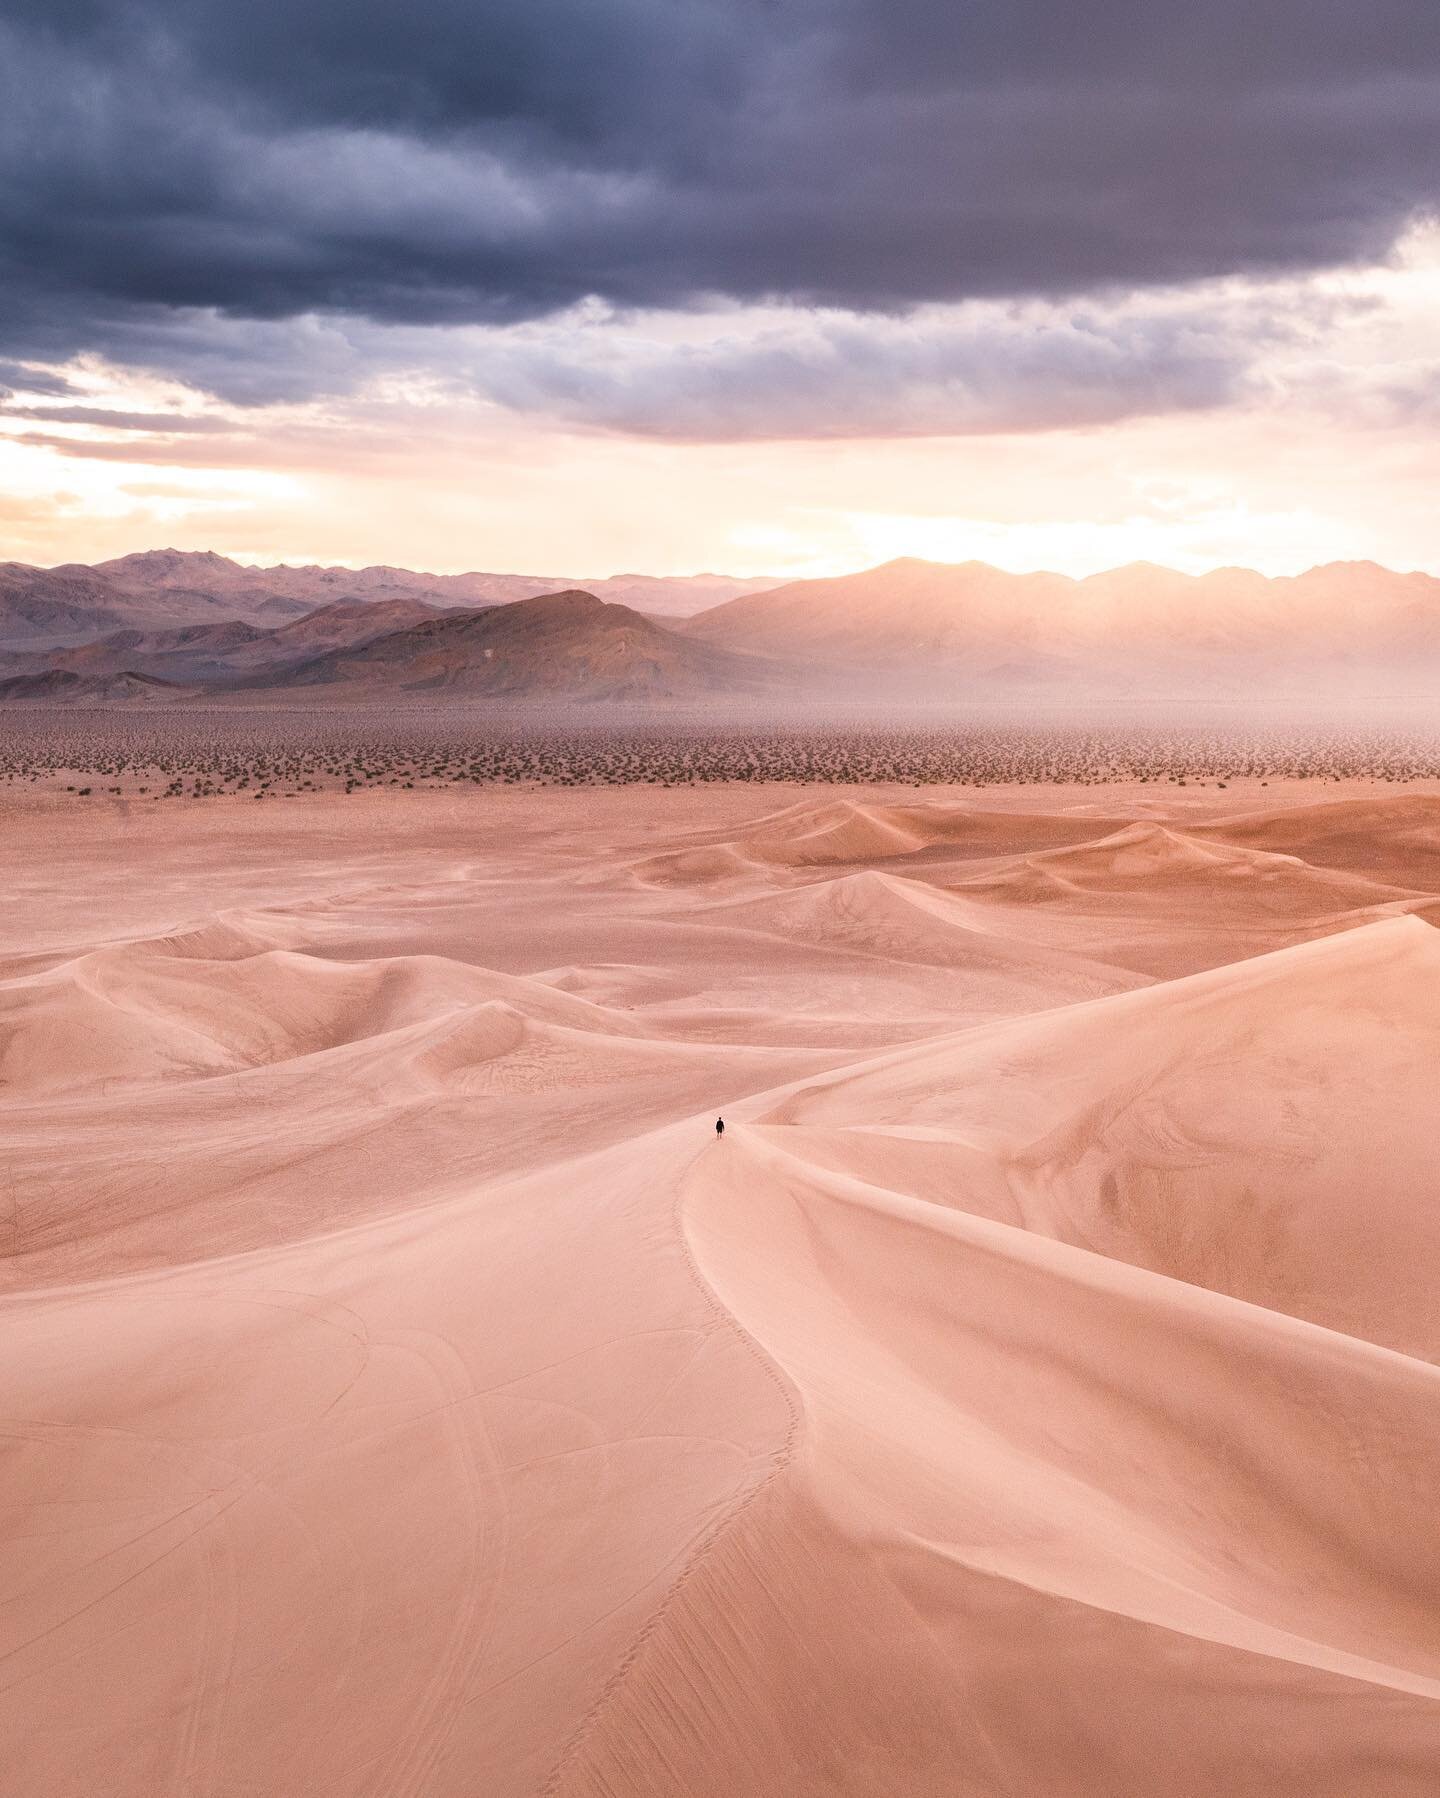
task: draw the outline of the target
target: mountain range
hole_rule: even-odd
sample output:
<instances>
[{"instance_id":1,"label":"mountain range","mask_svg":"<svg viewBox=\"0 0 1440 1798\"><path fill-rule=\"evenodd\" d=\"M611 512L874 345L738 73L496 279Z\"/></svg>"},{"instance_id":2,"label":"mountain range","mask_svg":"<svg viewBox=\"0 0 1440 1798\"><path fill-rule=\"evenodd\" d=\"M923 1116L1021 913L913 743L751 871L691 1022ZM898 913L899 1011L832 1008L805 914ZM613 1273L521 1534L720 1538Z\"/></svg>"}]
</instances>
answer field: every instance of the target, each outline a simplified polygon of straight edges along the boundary
<instances>
[{"instance_id":1,"label":"mountain range","mask_svg":"<svg viewBox=\"0 0 1440 1798\"><path fill-rule=\"evenodd\" d=\"M635 702L761 697L802 700L1126 697L1220 698L1430 692L1440 678L1440 579L1363 562L1323 565L1296 577L1268 577L1241 567L1192 576L1141 563L1078 580L1052 573L1013 574L979 563L951 565L906 558L848 576L781 583L700 577L619 576L581 586L528 576L430 575L396 569L246 568L217 555L156 551L90 567L0 566L0 700L149 701L193 695L304 693L311 700L423 696Z\"/></svg>"},{"instance_id":2,"label":"mountain range","mask_svg":"<svg viewBox=\"0 0 1440 1798\"><path fill-rule=\"evenodd\" d=\"M167 549L137 553L95 565L69 564L47 569L12 562L0 564L0 650L81 642L117 629L162 630L218 620L275 625L342 601L369 604L408 601L432 606L472 609L577 588L657 614L680 616L780 583L776 580L704 574L680 576L617 575L594 581L545 576L479 573L440 575L376 565L358 570L318 566L251 568L211 552L183 552Z\"/></svg>"}]
</instances>

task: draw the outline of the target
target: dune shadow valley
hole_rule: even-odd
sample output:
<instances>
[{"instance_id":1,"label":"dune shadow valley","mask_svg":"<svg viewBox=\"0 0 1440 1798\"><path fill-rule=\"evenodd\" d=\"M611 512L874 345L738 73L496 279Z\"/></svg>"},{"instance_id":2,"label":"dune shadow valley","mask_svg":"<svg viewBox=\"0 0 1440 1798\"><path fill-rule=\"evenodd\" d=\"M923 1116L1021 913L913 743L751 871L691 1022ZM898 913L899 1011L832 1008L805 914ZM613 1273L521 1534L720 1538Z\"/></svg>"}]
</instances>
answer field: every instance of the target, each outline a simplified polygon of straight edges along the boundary
<instances>
[{"instance_id":1,"label":"dune shadow valley","mask_svg":"<svg viewBox=\"0 0 1440 1798\"><path fill-rule=\"evenodd\" d=\"M461 751L463 735L340 757L323 732L275 749L262 779L232 711L206 772L179 763L122 702L102 751L76 722L15 724L0 794L7 854L0 878L0 1786L28 1798L1432 1798L1440 1778L1440 1205L1440 778L1399 753L1324 769L1306 753L1065 758L1030 738L919 766L904 741L852 757L790 745L749 766L711 737L653 746Z\"/></svg>"}]
</instances>

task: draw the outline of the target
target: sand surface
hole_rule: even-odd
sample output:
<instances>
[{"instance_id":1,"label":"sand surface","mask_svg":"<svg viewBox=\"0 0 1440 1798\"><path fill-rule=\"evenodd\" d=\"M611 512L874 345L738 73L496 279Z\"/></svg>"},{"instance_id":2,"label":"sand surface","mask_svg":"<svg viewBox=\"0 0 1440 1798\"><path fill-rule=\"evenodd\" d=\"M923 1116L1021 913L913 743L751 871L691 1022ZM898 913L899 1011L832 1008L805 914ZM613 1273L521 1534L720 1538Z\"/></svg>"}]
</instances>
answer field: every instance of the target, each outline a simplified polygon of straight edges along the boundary
<instances>
[{"instance_id":1,"label":"sand surface","mask_svg":"<svg viewBox=\"0 0 1440 1798\"><path fill-rule=\"evenodd\" d=\"M1440 933L1440 792L1273 782L1267 790L712 788L369 793L167 807L18 795L5 802L0 918L0 1787L32 1798L1431 1798L1440 1787Z\"/></svg>"}]
</instances>

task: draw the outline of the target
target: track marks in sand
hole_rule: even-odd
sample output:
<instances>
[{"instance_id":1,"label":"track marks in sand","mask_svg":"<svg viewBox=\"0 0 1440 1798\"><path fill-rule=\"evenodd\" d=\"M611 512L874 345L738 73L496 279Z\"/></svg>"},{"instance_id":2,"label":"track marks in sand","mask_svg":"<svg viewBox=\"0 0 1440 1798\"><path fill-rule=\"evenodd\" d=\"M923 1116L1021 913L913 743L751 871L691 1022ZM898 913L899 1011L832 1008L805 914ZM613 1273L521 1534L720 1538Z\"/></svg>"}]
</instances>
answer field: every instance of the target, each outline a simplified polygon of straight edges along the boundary
<instances>
[{"instance_id":1,"label":"track marks in sand","mask_svg":"<svg viewBox=\"0 0 1440 1798\"><path fill-rule=\"evenodd\" d=\"M712 1322L712 1327L737 1341L781 1399L786 1416L782 1435L751 1482L737 1493L690 1549L676 1578L616 1663L540 1789L539 1798L562 1798L577 1770L583 1781L585 1750L655 1636L664 1629L669 1613L683 1601L687 1585L696 1578L715 1549L741 1526L743 1520L787 1470L796 1452L803 1424L796 1392L773 1359L729 1307L725 1306L698 1267L683 1217L688 1175L676 1184L670 1221L692 1285ZM724 1149L723 1141L701 1152L698 1162Z\"/></svg>"}]
</instances>

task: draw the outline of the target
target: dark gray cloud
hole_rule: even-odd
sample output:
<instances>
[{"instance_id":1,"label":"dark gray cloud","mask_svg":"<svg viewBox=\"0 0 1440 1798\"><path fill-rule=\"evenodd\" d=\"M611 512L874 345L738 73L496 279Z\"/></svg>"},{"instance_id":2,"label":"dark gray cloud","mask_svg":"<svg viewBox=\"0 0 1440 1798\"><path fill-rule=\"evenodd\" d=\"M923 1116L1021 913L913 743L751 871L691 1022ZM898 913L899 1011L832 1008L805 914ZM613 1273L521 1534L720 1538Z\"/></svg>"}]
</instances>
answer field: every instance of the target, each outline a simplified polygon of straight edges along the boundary
<instances>
[{"instance_id":1,"label":"dark gray cloud","mask_svg":"<svg viewBox=\"0 0 1440 1798\"><path fill-rule=\"evenodd\" d=\"M75 391L73 384L64 376L42 368L14 361L0 360L0 402L7 398L17 389L33 394L59 397L69 395Z\"/></svg>"},{"instance_id":2,"label":"dark gray cloud","mask_svg":"<svg viewBox=\"0 0 1440 1798\"><path fill-rule=\"evenodd\" d=\"M17 405L0 403L0 414L50 424L82 424L136 432L166 434L211 434L230 431L234 428L228 421L209 414L159 413L126 411L80 404L60 406Z\"/></svg>"},{"instance_id":3,"label":"dark gray cloud","mask_svg":"<svg viewBox=\"0 0 1440 1798\"><path fill-rule=\"evenodd\" d=\"M689 441L1028 432L1108 423L1142 415L1207 409L1241 396L1256 356L1286 337L1274 318L1220 300L1171 297L1166 304L1087 308L1048 305L929 308L901 317L810 311L745 319L743 329L726 330L721 320L704 339L668 339L614 325L553 327L486 334L472 355L452 345L447 381L516 411L638 435Z\"/></svg>"},{"instance_id":4,"label":"dark gray cloud","mask_svg":"<svg viewBox=\"0 0 1440 1798\"><path fill-rule=\"evenodd\" d=\"M241 395L209 318L280 320L334 311L395 325L541 318L594 294L619 307L683 307L712 296L884 311L953 299L1156 286L1222 273L1304 269L1378 255L1440 195L1440 6L1416 0L986 0L309 0L7 0L0 44L0 354L60 358L78 349L134 354Z\"/></svg>"}]
</instances>

